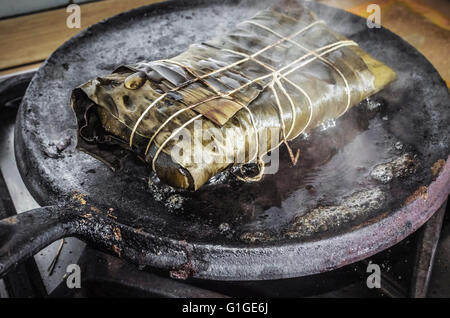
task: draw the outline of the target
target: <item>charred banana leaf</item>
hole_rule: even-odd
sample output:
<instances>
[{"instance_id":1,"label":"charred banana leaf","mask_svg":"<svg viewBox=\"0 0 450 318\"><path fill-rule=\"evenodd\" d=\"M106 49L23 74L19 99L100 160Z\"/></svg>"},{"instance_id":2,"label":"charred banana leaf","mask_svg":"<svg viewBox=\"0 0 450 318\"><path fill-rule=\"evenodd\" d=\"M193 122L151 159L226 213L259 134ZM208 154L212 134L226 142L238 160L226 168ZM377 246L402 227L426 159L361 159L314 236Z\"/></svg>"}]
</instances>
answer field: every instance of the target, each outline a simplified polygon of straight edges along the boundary
<instances>
[{"instance_id":1,"label":"charred banana leaf","mask_svg":"<svg viewBox=\"0 0 450 318\"><path fill-rule=\"evenodd\" d=\"M256 161L262 170L262 156L275 147L286 144L295 163L297 156L289 147L287 142L328 120L337 118L365 98L377 92L395 78L395 72L359 48L357 44L333 32L311 12L303 8L295 1L282 1L237 25L234 30L204 43L191 45L187 51L170 59L121 66L109 75L91 80L73 91L71 103L78 122L78 148L96 157L116 169L131 151L148 164L165 183L180 188L196 190L218 173L232 166ZM199 132L216 132L196 143ZM239 145L235 140L244 140Z\"/></svg>"}]
</instances>

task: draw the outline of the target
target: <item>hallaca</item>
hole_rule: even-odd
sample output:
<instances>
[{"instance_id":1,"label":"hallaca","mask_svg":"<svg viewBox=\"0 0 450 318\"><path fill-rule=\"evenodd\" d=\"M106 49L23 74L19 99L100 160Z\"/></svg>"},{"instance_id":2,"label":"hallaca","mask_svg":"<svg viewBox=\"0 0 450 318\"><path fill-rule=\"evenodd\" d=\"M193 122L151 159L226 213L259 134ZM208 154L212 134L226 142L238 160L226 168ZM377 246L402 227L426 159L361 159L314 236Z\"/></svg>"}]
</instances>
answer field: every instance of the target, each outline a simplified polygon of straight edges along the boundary
<instances>
[{"instance_id":1,"label":"hallaca","mask_svg":"<svg viewBox=\"0 0 450 318\"><path fill-rule=\"evenodd\" d=\"M229 168L254 163L259 169L255 175L239 174L239 178L248 181L258 181L264 173L264 155L284 144L295 164L300 153L289 146L289 141L327 121L338 118L359 102L383 88L395 78L394 71L359 48L358 44L330 30L323 20L294 0L280 1L246 21L240 22L233 30L200 44L193 44L184 52L172 58L121 66L109 75L98 77L76 88L72 94L71 105L75 113L78 127L77 148L101 160L114 169L119 169L131 152L152 168L164 183L178 188L196 190L217 174Z\"/></svg>"}]
</instances>

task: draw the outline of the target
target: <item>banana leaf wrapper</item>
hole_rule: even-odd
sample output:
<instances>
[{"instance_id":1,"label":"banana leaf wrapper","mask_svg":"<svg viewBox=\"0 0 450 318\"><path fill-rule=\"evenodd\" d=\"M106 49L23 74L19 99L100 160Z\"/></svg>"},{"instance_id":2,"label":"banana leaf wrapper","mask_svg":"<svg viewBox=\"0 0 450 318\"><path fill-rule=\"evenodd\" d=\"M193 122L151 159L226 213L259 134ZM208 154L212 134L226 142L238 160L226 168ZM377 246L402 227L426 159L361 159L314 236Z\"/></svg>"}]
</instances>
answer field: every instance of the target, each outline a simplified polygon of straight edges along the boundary
<instances>
[{"instance_id":1,"label":"banana leaf wrapper","mask_svg":"<svg viewBox=\"0 0 450 318\"><path fill-rule=\"evenodd\" d=\"M311 12L305 9L295 1L282 1L239 24L233 30L204 43L191 45L186 51L170 59L120 66L111 74L94 79L75 89L72 94L71 102L78 124L78 148L105 162L113 169L118 169L131 151L152 168L163 182L178 188L196 190L218 173L232 166L242 164L235 159L244 157L244 162L255 161L272 148L274 140L279 145L309 131L320 124L343 115L348 109L381 89L395 78L395 72L359 48L357 44L332 31ZM214 138L202 138L199 143L187 138L180 139L176 133L182 129L194 137L203 131L215 131ZM174 157L173 153L179 149L190 150L190 155ZM245 142L236 147L236 140L242 140L244 135ZM198 153L202 154L201 160L192 159Z\"/></svg>"}]
</instances>

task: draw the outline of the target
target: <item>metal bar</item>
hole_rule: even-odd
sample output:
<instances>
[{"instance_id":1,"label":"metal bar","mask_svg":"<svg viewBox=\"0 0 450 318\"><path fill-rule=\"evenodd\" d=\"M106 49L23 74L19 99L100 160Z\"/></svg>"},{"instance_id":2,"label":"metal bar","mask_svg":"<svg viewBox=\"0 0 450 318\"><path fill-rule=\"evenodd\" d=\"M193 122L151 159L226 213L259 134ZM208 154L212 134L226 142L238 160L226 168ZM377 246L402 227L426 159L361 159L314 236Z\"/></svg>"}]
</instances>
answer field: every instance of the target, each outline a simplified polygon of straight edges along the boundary
<instances>
[{"instance_id":1,"label":"metal bar","mask_svg":"<svg viewBox=\"0 0 450 318\"><path fill-rule=\"evenodd\" d=\"M116 295L144 297L186 298L223 298L229 296L192 285L188 282L167 278L149 271L141 270L136 266L126 261L106 253L87 247L84 251L78 262L81 268L81 290L69 290L64 280L50 295L50 297L73 297L74 293L83 297L118 297Z\"/></svg>"},{"instance_id":2,"label":"metal bar","mask_svg":"<svg viewBox=\"0 0 450 318\"><path fill-rule=\"evenodd\" d=\"M390 298L405 298L407 293L406 292L406 288L401 285L392 275L384 271L381 271L381 287L376 290L380 296L386 296ZM369 264L369 258L364 260L360 261L356 268L363 278L367 275L366 269Z\"/></svg>"},{"instance_id":3,"label":"metal bar","mask_svg":"<svg viewBox=\"0 0 450 318\"><path fill-rule=\"evenodd\" d=\"M32 257L10 273L3 279L5 287L9 297L42 297L47 295L46 291L36 264ZM20 100L23 95L28 84L35 72L33 71L28 71L20 74L21 75L8 76L0 78L0 109L4 115L11 117L10 120L14 120L15 114ZM0 170L0 220L17 214L16 210L2 172ZM1 108L6 107L6 109Z\"/></svg>"},{"instance_id":4,"label":"metal bar","mask_svg":"<svg viewBox=\"0 0 450 318\"><path fill-rule=\"evenodd\" d=\"M9 297L18 297L23 298L38 297L42 297L46 295L45 288L42 281L36 264L33 258L31 258L4 277L4 281ZM0 219L2 219L16 214L16 211L12 202L11 198L1 171L0 172Z\"/></svg>"},{"instance_id":5,"label":"metal bar","mask_svg":"<svg viewBox=\"0 0 450 318\"><path fill-rule=\"evenodd\" d=\"M409 296L415 298L422 298L426 297L430 279L433 267L435 254L439 239L447 203L447 199L438 210L428 221L422 228L418 241L416 255L414 271L413 272Z\"/></svg>"},{"instance_id":6,"label":"metal bar","mask_svg":"<svg viewBox=\"0 0 450 318\"><path fill-rule=\"evenodd\" d=\"M29 83L36 72L36 69L35 69L25 71L6 75L0 77L0 108L7 107L11 104L16 108L19 104L13 102L18 98L22 98Z\"/></svg>"}]
</instances>

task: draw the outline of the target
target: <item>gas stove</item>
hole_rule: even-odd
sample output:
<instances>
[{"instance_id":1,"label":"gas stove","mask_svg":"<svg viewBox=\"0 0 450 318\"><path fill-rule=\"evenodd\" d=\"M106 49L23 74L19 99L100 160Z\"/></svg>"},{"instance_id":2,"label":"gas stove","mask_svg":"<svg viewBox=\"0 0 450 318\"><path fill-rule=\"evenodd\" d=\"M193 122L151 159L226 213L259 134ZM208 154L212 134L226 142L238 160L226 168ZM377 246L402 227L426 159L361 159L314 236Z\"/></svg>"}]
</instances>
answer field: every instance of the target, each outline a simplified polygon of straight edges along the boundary
<instances>
[{"instance_id":1,"label":"gas stove","mask_svg":"<svg viewBox=\"0 0 450 318\"><path fill-rule=\"evenodd\" d=\"M0 281L0 296L5 297L81 297L104 296L179 297L241 297L246 296L283 297L450 297L450 217L445 203L436 214L419 230L391 248L362 261L329 272L297 278L260 281L219 281L190 278L183 280L169 278L166 272L152 268L140 268L124 260L96 249L75 238L67 238L53 243L13 270ZM17 108L35 71L30 71L4 77L0 79L0 209L1 219L39 207L25 186L16 166L14 151L14 127ZM67 269L70 264L79 264L83 276L80 288L69 288L66 283ZM380 269L380 286L369 283L374 264Z\"/></svg>"}]
</instances>

